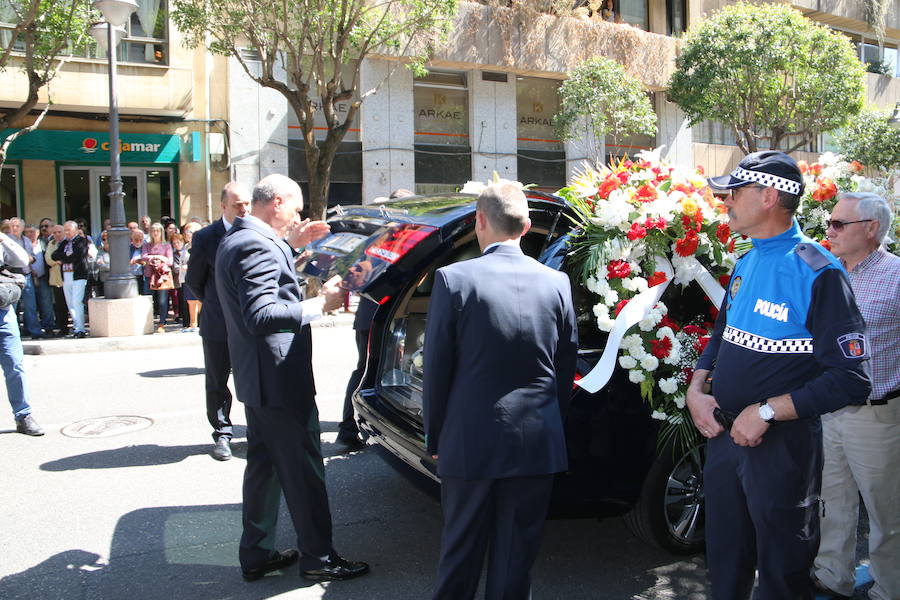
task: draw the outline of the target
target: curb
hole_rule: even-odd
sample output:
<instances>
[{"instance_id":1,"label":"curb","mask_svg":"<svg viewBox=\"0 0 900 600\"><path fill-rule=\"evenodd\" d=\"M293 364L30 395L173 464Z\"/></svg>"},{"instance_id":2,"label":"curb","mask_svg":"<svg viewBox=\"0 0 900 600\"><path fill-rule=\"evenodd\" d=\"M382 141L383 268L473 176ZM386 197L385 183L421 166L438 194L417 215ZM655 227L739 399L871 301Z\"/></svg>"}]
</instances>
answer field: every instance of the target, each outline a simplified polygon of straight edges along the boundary
<instances>
[{"instance_id":1,"label":"curb","mask_svg":"<svg viewBox=\"0 0 900 600\"><path fill-rule=\"evenodd\" d=\"M23 341L23 350L25 355L39 355L108 352L143 350L152 350L201 345L201 339L198 333L180 333L180 326L172 326L166 334L150 334L139 336L93 338L89 337L78 339L71 338L29 341ZM311 323L311 327L351 327L355 314L339 312L333 315L325 316Z\"/></svg>"}]
</instances>

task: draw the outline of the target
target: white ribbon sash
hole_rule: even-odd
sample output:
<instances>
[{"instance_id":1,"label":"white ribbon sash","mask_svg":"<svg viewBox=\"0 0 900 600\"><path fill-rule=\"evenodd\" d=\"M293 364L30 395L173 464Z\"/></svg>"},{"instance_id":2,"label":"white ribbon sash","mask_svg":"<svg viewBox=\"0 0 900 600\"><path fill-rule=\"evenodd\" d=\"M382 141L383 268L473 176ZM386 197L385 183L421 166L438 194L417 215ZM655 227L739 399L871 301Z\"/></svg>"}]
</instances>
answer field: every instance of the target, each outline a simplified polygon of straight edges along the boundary
<instances>
[{"instance_id":1,"label":"white ribbon sash","mask_svg":"<svg viewBox=\"0 0 900 600\"><path fill-rule=\"evenodd\" d=\"M615 368L621 342L628 330L644 318L651 309L657 304L674 277L673 267L668 258L656 255L654 258L657 270L662 271L666 276L665 282L641 292L630 300L616 317L613 327L609 334L604 351L599 361L588 374L575 383L590 393L596 393L607 384ZM724 290L719 283L693 256L689 258L696 263L691 265L691 271L697 273L694 278L715 306L719 307L724 297Z\"/></svg>"}]
</instances>

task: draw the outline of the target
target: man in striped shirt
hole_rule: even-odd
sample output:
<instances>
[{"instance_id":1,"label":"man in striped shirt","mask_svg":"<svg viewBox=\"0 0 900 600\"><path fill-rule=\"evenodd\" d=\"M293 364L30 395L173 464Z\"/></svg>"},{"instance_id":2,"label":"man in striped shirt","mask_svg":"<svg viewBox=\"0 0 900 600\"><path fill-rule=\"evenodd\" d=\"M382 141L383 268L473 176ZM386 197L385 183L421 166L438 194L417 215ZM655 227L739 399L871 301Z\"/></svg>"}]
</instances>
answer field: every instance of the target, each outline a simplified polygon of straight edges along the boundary
<instances>
[{"instance_id":1,"label":"man in striped shirt","mask_svg":"<svg viewBox=\"0 0 900 600\"><path fill-rule=\"evenodd\" d=\"M825 508L821 524L821 543L814 567L818 589L836 599L853 595L859 493L869 514L869 545L870 571L875 583L868 593L871 600L900 599L900 483L895 467L900 463L900 298L900 257L890 254L881 246L891 225L892 215L886 200L872 193L845 193L840 196L829 221L828 237L834 254L845 264L860 311L866 323L871 358L872 390L865 405L848 406L836 412L822 416L824 452L822 492Z\"/></svg>"}]
</instances>

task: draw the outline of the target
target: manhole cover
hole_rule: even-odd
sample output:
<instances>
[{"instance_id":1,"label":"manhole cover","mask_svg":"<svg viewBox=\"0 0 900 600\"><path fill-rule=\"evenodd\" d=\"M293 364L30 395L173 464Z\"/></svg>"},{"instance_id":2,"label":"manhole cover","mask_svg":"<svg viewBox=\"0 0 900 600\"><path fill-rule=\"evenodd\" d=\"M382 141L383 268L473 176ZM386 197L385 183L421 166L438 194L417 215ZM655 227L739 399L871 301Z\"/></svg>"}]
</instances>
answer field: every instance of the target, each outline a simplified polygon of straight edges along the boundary
<instances>
[{"instance_id":1,"label":"manhole cover","mask_svg":"<svg viewBox=\"0 0 900 600\"><path fill-rule=\"evenodd\" d=\"M149 427L154 423L151 419L138 416L109 416L88 419L76 422L66 426L60 431L63 435L74 438L87 438L110 437L138 431Z\"/></svg>"}]
</instances>

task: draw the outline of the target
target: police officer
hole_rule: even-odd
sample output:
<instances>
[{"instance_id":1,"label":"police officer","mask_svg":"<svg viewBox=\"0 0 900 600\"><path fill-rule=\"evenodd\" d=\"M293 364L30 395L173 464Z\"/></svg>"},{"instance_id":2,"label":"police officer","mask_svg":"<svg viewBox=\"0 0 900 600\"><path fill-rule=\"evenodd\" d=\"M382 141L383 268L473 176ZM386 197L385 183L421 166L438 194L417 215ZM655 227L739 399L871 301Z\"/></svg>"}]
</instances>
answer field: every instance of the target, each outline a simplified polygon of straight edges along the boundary
<instances>
[{"instance_id":1,"label":"police officer","mask_svg":"<svg viewBox=\"0 0 900 600\"><path fill-rule=\"evenodd\" d=\"M793 217L803 190L802 176L794 160L782 152L766 151L747 155L730 175L709 179L711 187L731 190L726 204L732 229L752 238L753 248L737 263L718 316L712 339L698 362L686 398L695 426L708 441L704 477L707 517L707 561L714 599L733 600L749 598L758 571L758 600L813 599L810 571L819 543L819 499L822 465L822 431L819 416L851 404L864 403L871 389L865 328L845 271L837 259L803 234ZM713 370L710 393L704 393L704 383Z\"/></svg>"}]
</instances>

